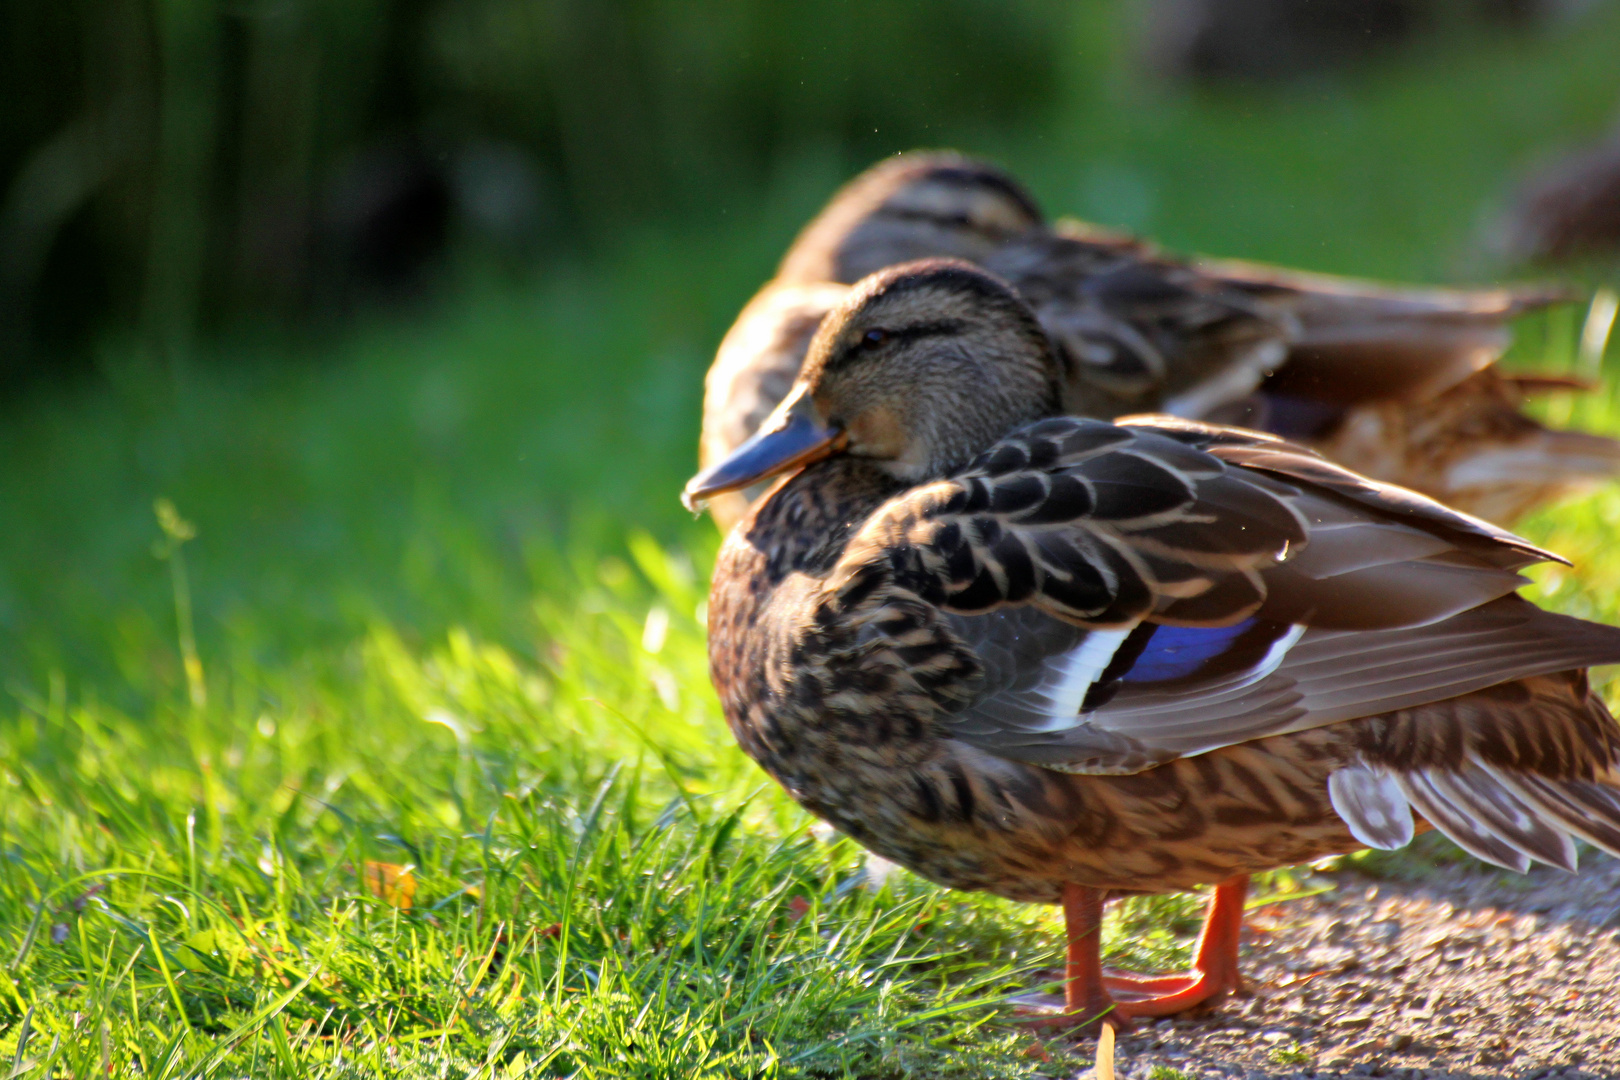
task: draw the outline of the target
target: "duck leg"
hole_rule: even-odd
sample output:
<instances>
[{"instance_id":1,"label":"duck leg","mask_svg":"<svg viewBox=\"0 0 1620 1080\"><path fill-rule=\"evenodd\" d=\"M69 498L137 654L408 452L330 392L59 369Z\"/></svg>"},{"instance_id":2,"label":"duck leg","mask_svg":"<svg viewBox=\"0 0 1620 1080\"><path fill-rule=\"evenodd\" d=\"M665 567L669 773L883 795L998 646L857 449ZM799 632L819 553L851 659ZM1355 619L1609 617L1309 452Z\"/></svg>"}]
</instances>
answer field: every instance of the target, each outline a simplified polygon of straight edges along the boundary
<instances>
[{"instance_id":1,"label":"duck leg","mask_svg":"<svg viewBox=\"0 0 1620 1080\"><path fill-rule=\"evenodd\" d=\"M1107 972L1103 979L1106 990L1115 998L1118 1013L1128 1017L1160 1017L1174 1014L1242 989L1242 981L1239 969L1239 944L1248 879L1245 874L1218 883L1213 893L1204 925L1197 940L1191 971L1177 975L1150 977Z\"/></svg>"},{"instance_id":2,"label":"duck leg","mask_svg":"<svg viewBox=\"0 0 1620 1080\"><path fill-rule=\"evenodd\" d=\"M1192 970L1168 976L1140 976L1105 970L1100 962L1100 933L1105 891L1072 884L1064 886L1063 903L1068 937L1062 1010L1059 1014L1031 1018L1042 1025L1090 1024L1106 1017L1120 1023L1134 1017L1156 1017L1172 1015L1242 988L1238 965L1238 949L1248 877L1239 875L1217 885L1195 949ZM1017 1003L1038 1008L1046 1005L1046 995L1025 995L1013 1000Z\"/></svg>"}]
</instances>

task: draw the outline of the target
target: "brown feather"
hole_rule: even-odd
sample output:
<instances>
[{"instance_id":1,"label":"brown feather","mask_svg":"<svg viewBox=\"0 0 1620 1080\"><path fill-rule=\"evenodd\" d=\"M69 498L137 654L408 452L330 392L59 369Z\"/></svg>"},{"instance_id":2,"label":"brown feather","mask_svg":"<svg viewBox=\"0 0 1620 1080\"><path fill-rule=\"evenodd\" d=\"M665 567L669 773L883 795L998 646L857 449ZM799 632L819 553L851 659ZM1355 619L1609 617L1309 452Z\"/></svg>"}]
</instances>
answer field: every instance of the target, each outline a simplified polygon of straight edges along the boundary
<instances>
[{"instance_id":1,"label":"brown feather","mask_svg":"<svg viewBox=\"0 0 1620 1080\"><path fill-rule=\"evenodd\" d=\"M1509 520L1541 502L1567 495L1620 473L1620 443L1600 436L1549 430L1524 415L1510 383L1490 367L1508 344L1507 321L1527 310L1572 298L1566 289L1538 286L1468 290L1396 287L1233 261L1175 259L1134 238L1069 221L1046 227L1033 200L1005 173L957 154L908 154L889 160L850 182L800 235L771 283L749 304L722 345L707 386L701 459L711 465L748 437L796 376L807 351L811 326L841 299L838 285L907 259L943 255L974 260L1005 278L1032 304L1063 365L1064 411L1103 418L1156 408L1196 417L1266 417L1265 400L1299 400L1324 417L1310 435L1312 445L1357 471L1413 488L1493 520ZM758 488L710 504L717 521L728 529Z\"/></svg>"},{"instance_id":2,"label":"brown feather","mask_svg":"<svg viewBox=\"0 0 1620 1080\"><path fill-rule=\"evenodd\" d=\"M1604 436L1550 429L1522 412L1523 395L1516 382L1489 368L1427 400L1374 402L1351 408L1337 425L1313 442L1322 453L1352 469L1409 487L1480 517L1495 521L1510 521L1544 503L1586 491L1620 474L1620 443Z\"/></svg>"},{"instance_id":3,"label":"brown feather","mask_svg":"<svg viewBox=\"0 0 1620 1080\"><path fill-rule=\"evenodd\" d=\"M888 271L819 331L802 386L825 424L881 409L902 419L899 444L878 449L852 437L843 452L805 467L778 485L724 542L708 606L711 668L726 716L741 745L802 804L881 855L948 886L1053 903L1067 883L1128 892L1188 888L1360 846L1331 791L1336 773L1393 778L1395 796L1471 850L1511 866L1569 862L1571 833L1602 843L1620 838L1620 729L1587 685L1581 663L1620 660L1620 631L1542 613L1511 595L1514 569L1545 554L1493 527L1331 467L1302 448L1252 433L1183 423L1117 425L1069 418L1021 419L1057 407L1041 372L1057 364L1002 285L952 264L919 264ZM1057 771L1000 751L986 728L952 727L983 691L987 664L950 621L981 610L1030 611L1092 627L1177 619L1215 626L1274 607L1322 624L1392 573L1400 586L1377 614L1392 631L1327 631L1299 674L1299 690L1339 701L1317 719L1284 708L1267 734L1236 730L1224 744L1113 776ZM1472 668L1462 693L1444 679L1409 692L1392 681L1381 710L1376 686L1335 659L1382 651L1366 670L1424 647L1425 635L1490 665ZM1362 528L1365 539L1312 553L1312 535ZM960 317L961 335L934 332L942 306ZM905 397L955 402L954 412L908 408ZM864 348L866 328L887 326L886 345ZM1306 611L1296 601L1305 579L1320 585ZM1440 633L1454 618L1467 623L1452 640Z\"/></svg>"}]
</instances>

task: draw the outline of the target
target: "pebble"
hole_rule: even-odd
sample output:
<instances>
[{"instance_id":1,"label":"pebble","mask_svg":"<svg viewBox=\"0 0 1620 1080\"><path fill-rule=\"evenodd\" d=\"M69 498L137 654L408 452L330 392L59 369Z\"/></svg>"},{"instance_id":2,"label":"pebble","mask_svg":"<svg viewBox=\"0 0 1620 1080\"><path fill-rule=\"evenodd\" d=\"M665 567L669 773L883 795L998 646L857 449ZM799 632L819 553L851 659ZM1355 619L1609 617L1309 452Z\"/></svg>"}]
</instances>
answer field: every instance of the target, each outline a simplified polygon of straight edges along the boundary
<instances>
[{"instance_id":1,"label":"pebble","mask_svg":"<svg viewBox=\"0 0 1620 1080\"><path fill-rule=\"evenodd\" d=\"M1270 933L1245 944L1245 967L1254 995L1230 999L1208 1012L1142 1026L1139 1057L1121 1064L1120 1080L1147 1080L1155 1065L1168 1066L1195 1080L1340 1080L1367 1075L1389 1080L1620 1080L1620 1001L1609 989L1620 984L1620 862L1587 852L1579 879L1539 872L1513 880L1489 873L1470 878L1465 867L1442 867L1423 885L1380 882L1372 903L1364 899L1366 880L1347 870L1339 892L1275 907ZM1532 901L1561 890L1557 906L1577 912L1567 919L1531 915ZM1286 1053L1297 1045L1310 1059L1297 1063Z\"/></svg>"},{"instance_id":2,"label":"pebble","mask_svg":"<svg viewBox=\"0 0 1620 1080\"><path fill-rule=\"evenodd\" d=\"M1366 932L1368 936L1386 946L1394 945L1400 938L1402 934L1402 924L1396 920L1385 920L1368 925Z\"/></svg>"}]
</instances>

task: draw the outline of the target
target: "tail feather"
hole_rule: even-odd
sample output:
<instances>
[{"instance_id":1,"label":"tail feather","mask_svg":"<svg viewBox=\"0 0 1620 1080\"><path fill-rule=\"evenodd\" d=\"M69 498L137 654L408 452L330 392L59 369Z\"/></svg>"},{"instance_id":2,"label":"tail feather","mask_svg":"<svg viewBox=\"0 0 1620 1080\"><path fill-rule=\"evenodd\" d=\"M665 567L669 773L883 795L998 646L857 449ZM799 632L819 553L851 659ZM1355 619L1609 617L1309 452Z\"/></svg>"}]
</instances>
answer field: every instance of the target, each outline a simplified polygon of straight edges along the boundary
<instances>
[{"instance_id":1,"label":"tail feather","mask_svg":"<svg viewBox=\"0 0 1620 1080\"><path fill-rule=\"evenodd\" d=\"M1425 819L1459 846L1479 858L1495 865L1522 873L1529 871L1531 858L1523 852L1496 835L1481 823L1472 820L1433 785L1433 770L1423 770L1418 772L1397 774L1397 779L1411 806Z\"/></svg>"},{"instance_id":2,"label":"tail feather","mask_svg":"<svg viewBox=\"0 0 1620 1080\"><path fill-rule=\"evenodd\" d=\"M1581 300L1581 291L1557 283L1542 283L1468 289L1385 284L1351 277L1305 271L1242 260L1200 259L1195 264L1202 271L1237 286L1260 290L1281 290L1303 294L1310 305L1323 312L1336 311L1368 317L1438 317L1510 319L1547 306Z\"/></svg>"},{"instance_id":3,"label":"tail feather","mask_svg":"<svg viewBox=\"0 0 1620 1080\"><path fill-rule=\"evenodd\" d=\"M1578 868L1573 838L1578 838L1620 859L1620 789L1598 781L1556 780L1534 774L1509 772L1476 758L1462 770L1426 769L1394 774L1395 785L1411 809L1464 850L1489 863L1524 874L1534 860L1572 872ZM1383 817L1398 816L1385 807ZM1378 848L1398 846L1390 843L1377 843Z\"/></svg>"},{"instance_id":4,"label":"tail feather","mask_svg":"<svg viewBox=\"0 0 1620 1080\"><path fill-rule=\"evenodd\" d=\"M1559 782L1528 774L1515 774L1489 769L1497 782L1517 795L1533 810L1560 828L1615 857L1620 859L1620 792L1600 784L1578 781Z\"/></svg>"},{"instance_id":5,"label":"tail feather","mask_svg":"<svg viewBox=\"0 0 1620 1080\"><path fill-rule=\"evenodd\" d=\"M1428 776L1432 788L1452 806L1464 811L1476 826L1529 858L1572 872L1576 869L1576 852L1569 834L1546 821L1512 792L1499 784L1487 772L1471 770L1467 772L1431 772Z\"/></svg>"},{"instance_id":6,"label":"tail feather","mask_svg":"<svg viewBox=\"0 0 1620 1080\"><path fill-rule=\"evenodd\" d=\"M1608 437L1576 431L1562 431L1543 428L1510 443L1496 444L1486 443L1459 457L1447 470L1447 480L1455 488L1488 487L1506 484L1532 484L1576 487L1603 482L1620 473L1620 441Z\"/></svg>"},{"instance_id":7,"label":"tail feather","mask_svg":"<svg viewBox=\"0 0 1620 1080\"><path fill-rule=\"evenodd\" d=\"M1512 341L1508 323L1528 311L1579 299L1579 293L1555 284L1466 290L1403 287L1235 261L1205 260L1198 268L1236 287L1266 294L1291 294L1290 310L1300 328L1285 362L1267 383L1267 391L1345 407L1376 400L1426 400L1494 363Z\"/></svg>"},{"instance_id":8,"label":"tail feather","mask_svg":"<svg viewBox=\"0 0 1620 1080\"><path fill-rule=\"evenodd\" d=\"M1389 796L1402 795L1413 810L1464 849L1486 861L1524 873L1533 860L1572 871L1576 868L1575 837L1620 858L1620 729L1601 699L1591 692L1584 668L1576 668L1555 674L1522 679L1487 692L1472 694L1386 717L1366 730L1374 739L1362 745L1360 767L1391 775L1394 783L1383 786ZM1427 735L1431 744L1414 743L1399 730L1403 724ZM1400 817L1399 806L1382 806L1382 817ZM1611 637L1616 630L1591 626Z\"/></svg>"},{"instance_id":9,"label":"tail feather","mask_svg":"<svg viewBox=\"0 0 1620 1080\"><path fill-rule=\"evenodd\" d=\"M1313 449L1351 469L1421 491L1447 504L1492 521L1509 521L1536 506L1587 490L1620 475L1620 441L1598 434L1550 429L1523 412L1524 393L1517 383L1492 369L1477 374L1425 401L1377 401L1336 412L1337 420L1310 439Z\"/></svg>"},{"instance_id":10,"label":"tail feather","mask_svg":"<svg viewBox=\"0 0 1620 1080\"><path fill-rule=\"evenodd\" d=\"M1538 506L1585 494L1620 475L1620 441L1584 432L1551 430L1539 428L1511 441L1456 446L1448 462L1439 453L1428 460L1440 468L1424 471L1422 464L1415 465L1414 485L1445 502L1492 521L1513 521Z\"/></svg>"}]
</instances>

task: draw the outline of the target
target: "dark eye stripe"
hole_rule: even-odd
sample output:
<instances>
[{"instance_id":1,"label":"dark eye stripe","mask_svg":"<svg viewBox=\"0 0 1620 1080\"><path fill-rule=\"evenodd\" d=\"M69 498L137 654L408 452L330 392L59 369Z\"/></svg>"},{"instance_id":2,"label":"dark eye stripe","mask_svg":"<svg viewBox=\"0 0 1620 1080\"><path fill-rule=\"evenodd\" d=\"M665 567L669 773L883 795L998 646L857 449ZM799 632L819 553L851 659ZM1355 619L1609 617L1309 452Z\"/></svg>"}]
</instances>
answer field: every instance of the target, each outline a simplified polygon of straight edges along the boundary
<instances>
[{"instance_id":1,"label":"dark eye stripe","mask_svg":"<svg viewBox=\"0 0 1620 1080\"><path fill-rule=\"evenodd\" d=\"M965 329L966 325L962 320L942 320L937 322L918 325L898 330L887 331L888 340L915 340L921 338L959 334Z\"/></svg>"},{"instance_id":2,"label":"dark eye stripe","mask_svg":"<svg viewBox=\"0 0 1620 1080\"><path fill-rule=\"evenodd\" d=\"M967 324L959 320L941 320L936 322L919 324L899 329L875 329L867 332L840 353L828 367L831 371L843 367L879 347L895 343L910 342L930 337L949 336L961 333ZM877 340L870 338L873 333L881 335Z\"/></svg>"},{"instance_id":3,"label":"dark eye stripe","mask_svg":"<svg viewBox=\"0 0 1620 1080\"><path fill-rule=\"evenodd\" d=\"M895 220L909 222L922 222L939 226L954 228L973 228L977 225L966 212L938 212L917 208L901 208L885 207L879 212L882 216Z\"/></svg>"}]
</instances>

